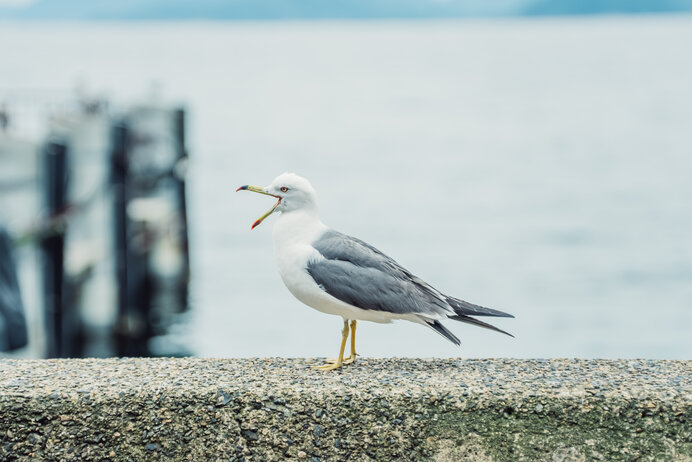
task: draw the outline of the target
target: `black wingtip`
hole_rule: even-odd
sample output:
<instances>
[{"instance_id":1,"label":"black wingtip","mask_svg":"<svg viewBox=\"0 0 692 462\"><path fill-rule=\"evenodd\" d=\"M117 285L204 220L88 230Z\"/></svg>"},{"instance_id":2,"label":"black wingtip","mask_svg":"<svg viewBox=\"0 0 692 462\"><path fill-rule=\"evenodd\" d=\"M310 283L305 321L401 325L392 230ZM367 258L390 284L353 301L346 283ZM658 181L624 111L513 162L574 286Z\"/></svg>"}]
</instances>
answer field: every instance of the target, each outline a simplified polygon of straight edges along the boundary
<instances>
[{"instance_id":1,"label":"black wingtip","mask_svg":"<svg viewBox=\"0 0 692 462\"><path fill-rule=\"evenodd\" d=\"M453 297L445 296L447 301L459 316L468 316L499 317L514 318L513 315L502 311L473 304Z\"/></svg>"},{"instance_id":2,"label":"black wingtip","mask_svg":"<svg viewBox=\"0 0 692 462\"><path fill-rule=\"evenodd\" d=\"M511 334L490 324L468 316L460 315L456 315L448 317L451 319L470 324L485 328L491 330L504 334L513 338L515 337Z\"/></svg>"},{"instance_id":3,"label":"black wingtip","mask_svg":"<svg viewBox=\"0 0 692 462\"><path fill-rule=\"evenodd\" d=\"M433 329L438 333L459 347L461 344L460 340L452 333L447 329L437 320L432 321L430 320L425 320L426 324Z\"/></svg>"}]
</instances>

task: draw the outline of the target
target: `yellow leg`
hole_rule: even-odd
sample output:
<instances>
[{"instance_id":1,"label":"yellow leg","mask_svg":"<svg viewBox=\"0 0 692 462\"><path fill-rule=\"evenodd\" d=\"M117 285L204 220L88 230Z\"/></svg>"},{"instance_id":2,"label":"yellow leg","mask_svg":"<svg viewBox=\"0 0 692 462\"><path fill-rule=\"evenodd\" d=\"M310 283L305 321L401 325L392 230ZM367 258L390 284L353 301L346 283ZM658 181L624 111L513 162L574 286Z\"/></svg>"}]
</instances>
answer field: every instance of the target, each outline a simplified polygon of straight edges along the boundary
<instances>
[{"instance_id":1,"label":"yellow leg","mask_svg":"<svg viewBox=\"0 0 692 462\"><path fill-rule=\"evenodd\" d=\"M333 370L342 367L343 363L343 357L346 343L348 338L349 330L349 325L347 320L344 320L344 326L342 332L342 340L339 354L338 358L334 361L328 361L326 364L318 366L314 366L316 369L325 371L329 370Z\"/></svg>"},{"instance_id":2,"label":"yellow leg","mask_svg":"<svg viewBox=\"0 0 692 462\"><path fill-rule=\"evenodd\" d=\"M350 355L342 361L343 365L347 365L352 363L355 361L357 354L355 350L355 344L356 328L357 324L356 320L352 320L350 323L351 340ZM332 364L338 362L338 358L329 358L325 361Z\"/></svg>"},{"instance_id":3,"label":"yellow leg","mask_svg":"<svg viewBox=\"0 0 692 462\"><path fill-rule=\"evenodd\" d=\"M355 360L357 355L355 346L356 328L356 320L352 320L350 324L351 336L351 343L350 356L344 359L343 364L352 364Z\"/></svg>"}]
</instances>

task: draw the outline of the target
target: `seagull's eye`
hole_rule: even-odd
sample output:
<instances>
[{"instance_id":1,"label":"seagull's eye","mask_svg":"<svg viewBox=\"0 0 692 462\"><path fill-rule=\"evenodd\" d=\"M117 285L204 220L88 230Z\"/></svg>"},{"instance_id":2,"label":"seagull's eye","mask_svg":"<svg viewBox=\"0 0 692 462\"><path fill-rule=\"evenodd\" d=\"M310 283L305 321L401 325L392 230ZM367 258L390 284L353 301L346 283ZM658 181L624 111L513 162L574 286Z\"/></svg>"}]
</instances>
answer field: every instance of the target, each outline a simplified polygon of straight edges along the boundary
<instances>
[{"instance_id":1,"label":"seagull's eye","mask_svg":"<svg viewBox=\"0 0 692 462\"><path fill-rule=\"evenodd\" d=\"M280 191L284 192L287 192L289 189L290 188L283 186L285 187L282 187L281 186Z\"/></svg>"}]
</instances>

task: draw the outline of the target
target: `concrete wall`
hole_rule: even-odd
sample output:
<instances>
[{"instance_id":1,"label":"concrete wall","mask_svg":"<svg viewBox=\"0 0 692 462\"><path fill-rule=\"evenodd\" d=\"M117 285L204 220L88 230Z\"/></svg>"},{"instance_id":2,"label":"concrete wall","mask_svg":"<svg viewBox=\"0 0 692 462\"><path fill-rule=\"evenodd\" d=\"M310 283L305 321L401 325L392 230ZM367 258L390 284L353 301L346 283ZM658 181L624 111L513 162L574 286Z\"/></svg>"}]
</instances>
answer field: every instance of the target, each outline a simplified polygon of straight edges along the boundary
<instances>
[{"instance_id":1,"label":"concrete wall","mask_svg":"<svg viewBox=\"0 0 692 462\"><path fill-rule=\"evenodd\" d=\"M617 460L692 460L692 361L600 360L476 360L362 359L338 372L319 372L309 368L317 360L297 359L109 359L105 360L54 360L34 361L0 360L0 460L302 460L427 460L446 461L539 460L554 461Z\"/></svg>"}]
</instances>

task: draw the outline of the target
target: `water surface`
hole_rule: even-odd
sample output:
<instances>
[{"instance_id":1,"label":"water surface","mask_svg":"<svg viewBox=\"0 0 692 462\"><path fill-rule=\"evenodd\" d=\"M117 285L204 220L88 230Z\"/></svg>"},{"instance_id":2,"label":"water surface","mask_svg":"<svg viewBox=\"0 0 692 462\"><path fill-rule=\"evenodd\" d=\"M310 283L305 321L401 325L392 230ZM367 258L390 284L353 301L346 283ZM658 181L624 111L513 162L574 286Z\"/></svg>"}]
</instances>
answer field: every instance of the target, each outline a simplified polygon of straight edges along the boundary
<instances>
[{"instance_id":1,"label":"water surface","mask_svg":"<svg viewBox=\"0 0 692 462\"><path fill-rule=\"evenodd\" d=\"M309 178L317 190L325 223L368 241L441 290L460 298L513 313L517 319L497 322L516 335L515 339L450 321L447 326L463 341L461 349L421 326L401 322L389 326L364 323L359 329L359 352L369 356L453 356L690 358L692 313L692 53L692 16L655 16L477 21L111 24L86 25L2 24L0 42L11 45L0 62L0 85L7 88L68 88L81 79L119 100L133 100L145 93L147 82L161 81L165 95L187 102L190 107L192 172L190 195L194 268L193 313L183 338L201 356L322 356L336 354L342 320L305 308L283 287L272 260L271 218L251 233L250 224L273 204L267 197L233 192L239 184L267 184L280 172L293 171Z\"/></svg>"}]
</instances>

